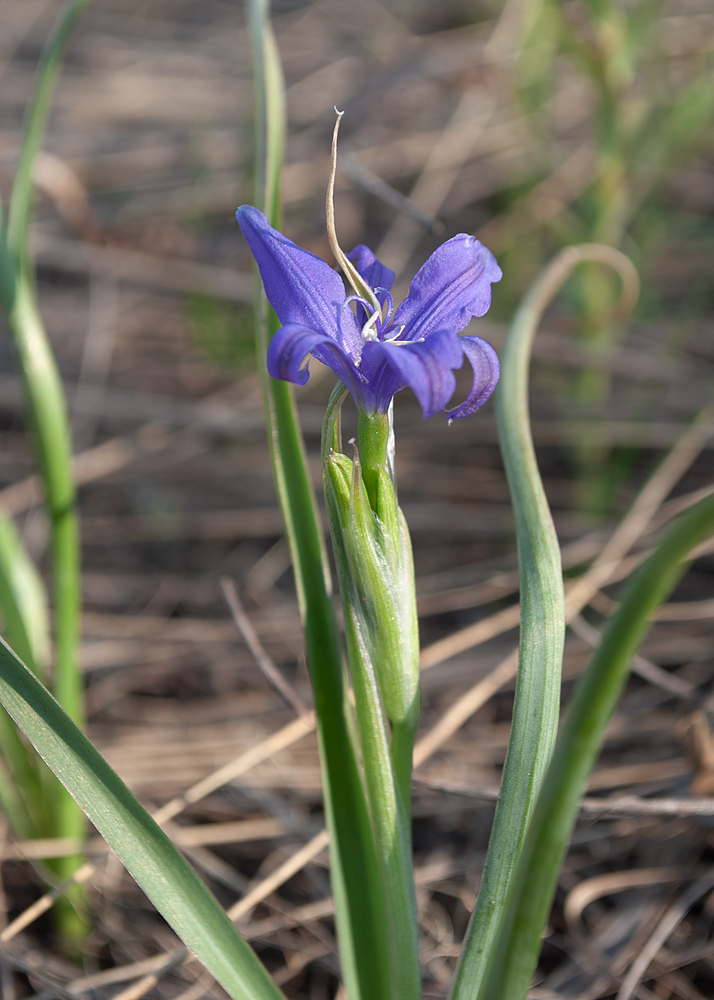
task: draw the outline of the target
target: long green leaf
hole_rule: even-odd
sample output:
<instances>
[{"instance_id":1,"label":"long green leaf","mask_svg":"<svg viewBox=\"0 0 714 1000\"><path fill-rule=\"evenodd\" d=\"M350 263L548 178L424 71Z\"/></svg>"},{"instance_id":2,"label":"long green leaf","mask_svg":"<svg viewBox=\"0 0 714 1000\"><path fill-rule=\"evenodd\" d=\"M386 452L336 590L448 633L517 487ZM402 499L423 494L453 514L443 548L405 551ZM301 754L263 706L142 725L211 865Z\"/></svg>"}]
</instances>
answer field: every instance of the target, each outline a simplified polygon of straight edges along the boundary
<instances>
[{"instance_id":1,"label":"long green leaf","mask_svg":"<svg viewBox=\"0 0 714 1000\"><path fill-rule=\"evenodd\" d=\"M497 807L478 899L463 947L452 988L452 1000L473 1000L480 997L512 876L556 737L560 699L560 680L565 627L563 583L559 548L536 460L528 415L528 374L533 338L546 307L578 263L592 259L609 264L628 276L632 265L621 253L598 245L571 247L559 254L530 288L508 330L502 356L502 374L495 398L500 442L514 509L518 546L521 611L519 665L511 734Z\"/></svg>"},{"instance_id":2,"label":"long green leaf","mask_svg":"<svg viewBox=\"0 0 714 1000\"><path fill-rule=\"evenodd\" d=\"M12 518L0 512L0 602L5 638L38 677L44 680L44 668L49 658L49 617L45 587L37 569L30 559L17 532ZM25 838L55 833L47 808L47 796L52 794L50 782L54 780L37 756L22 740L12 722L4 711L0 709L0 747L6 766L0 777L0 801L15 832Z\"/></svg>"},{"instance_id":3,"label":"long green leaf","mask_svg":"<svg viewBox=\"0 0 714 1000\"><path fill-rule=\"evenodd\" d=\"M9 644L40 678L44 680L44 670L49 657L49 615L46 591L41 576L29 557L18 534L12 519L0 511L0 609L3 617L6 638Z\"/></svg>"},{"instance_id":4,"label":"long green leaf","mask_svg":"<svg viewBox=\"0 0 714 1000\"><path fill-rule=\"evenodd\" d=\"M54 693L65 710L81 726L84 719L83 683L77 660L81 600L79 533L71 465L72 450L67 408L59 374L38 308L28 246L28 229L32 204L34 160L43 143L49 111L66 43L89 0L70 0L64 6L45 45L37 71L34 91L25 116L24 136L10 201L6 232L0 233L0 298L16 348L24 385L26 422L33 441L36 460L43 483L49 521L55 625ZM47 790L43 812L50 832L60 837L82 838L85 824L80 810L60 786ZM66 937L81 938L87 930L69 907L59 911ZM64 857L52 863L61 878L67 878L77 866L79 857Z\"/></svg>"},{"instance_id":5,"label":"long green leaf","mask_svg":"<svg viewBox=\"0 0 714 1000\"><path fill-rule=\"evenodd\" d=\"M256 276L256 343L266 416L267 433L276 487L292 557L297 590L304 622L307 660L315 699L327 824L331 839L331 873L343 977L350 1000L385 1000L388 996L388 965L383 927L383 909L375 847L355 749L340 641L330 594L326 554L292 390L288 383L272 380L266 370L267 341L277 327L277 319L268 306ZM266 0L250 0L249 13L253 49L256 96L256 155L255 200L274 227L280 225L280 197L279 190L284 128L284 85Z\"/></svg>"},{"instance_id":6,"label":"long green leaf","mask_svg":"<svg viewBox=\"0 0 714 1000\"><path fill-rule=\"evenodd\" d=\"M33 189L32 172L35 158L43 142L49 111L66 44L77 21L91 0L70 0L64 7L44 48L37 73L34 93L26 114L23 143L10 201L6 235L6 245L0 258L2 269L14 272L3 276L3 301L10 330L16 345L25 388L27 424L32 434L37 460L45 491L45 500L50 520L56 629L55 694L68 713L81 725L83 717L82 683L76 661L79 624L79 544L74 485L71 472L71 445L66 403L55 361L38 309L28 256L27 237ZM78 831L62 830L63 835L75 835Z\"/></svg>"},{"instance_id":7,"label":"long green leaf","mask_svg":"<svg viewBox=\"0 0 714 1000\"><path fill-rule=\"evenodd\" d=\"M8 218L8 244L21 270L27 264L27 232L30 218L33 187L32 171L35 158L43 143L49 112L66 44L79 18L91 0L68 0L57 19L52 33L45 44L37 72L35 89L25 117L24 138L11 195Z\"/></svg>"},{"instance_id":8,"label":"long green leaf","mask_svg":"<svg viewBox=\"0 0 714 1000\"><path fill-rule=\"evenodd\" d=\"M521 854L483 993L484 1000L521 1000L526 996L539 954L542 932L549 912L561 863L574 825L585 782L597 758L606 727L614 711L628 675L630 663L646 631L653 612L664 602L686 569L688 553L714 531L714 496L709 496L680 518L651 556L632 577L621 596L619 609L609 624L602 641L574 691Z\"/></svg>"},{"instance_id":9,"label":"long green leaf","mask_svg":"<svg viewBox=\"0 0 714 1000\"><path fill-rule=\"evenodd\" d=\"M234 1000L282 1000L282 995L248 945L242 938L209 891L183 857L97 751L41 684L5 643L0 640L0 699L8 712L86 814L173 929Z\"/></svg>"}]
</instances>

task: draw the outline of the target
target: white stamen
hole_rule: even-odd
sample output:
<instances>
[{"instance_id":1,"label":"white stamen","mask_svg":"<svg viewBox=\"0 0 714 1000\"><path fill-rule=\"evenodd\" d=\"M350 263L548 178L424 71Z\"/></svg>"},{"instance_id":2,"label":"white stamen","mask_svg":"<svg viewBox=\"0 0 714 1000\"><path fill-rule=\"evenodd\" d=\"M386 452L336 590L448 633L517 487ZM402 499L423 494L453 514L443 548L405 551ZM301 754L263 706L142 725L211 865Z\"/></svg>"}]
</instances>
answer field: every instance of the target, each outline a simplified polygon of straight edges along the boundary
<instances>
[{"instance_id":1,"label":"white stamen","mask_svg":"<svg viewBox=\"0 0 714 1000\"><path fill-rule=\"evenodd\" d=\"M376 328L379 317L378 313L374 312L362 328L362 335L363 341L378 341L379 339Z\"/></svg>"}]
</instances>

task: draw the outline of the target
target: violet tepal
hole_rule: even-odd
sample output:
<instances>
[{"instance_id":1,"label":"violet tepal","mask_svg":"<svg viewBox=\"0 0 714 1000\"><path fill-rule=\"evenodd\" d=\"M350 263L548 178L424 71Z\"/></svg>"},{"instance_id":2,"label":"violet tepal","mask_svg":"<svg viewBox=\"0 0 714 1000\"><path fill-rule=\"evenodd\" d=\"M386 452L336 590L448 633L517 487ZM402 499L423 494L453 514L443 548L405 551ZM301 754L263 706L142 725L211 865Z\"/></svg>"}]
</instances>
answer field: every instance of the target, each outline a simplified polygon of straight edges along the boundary
<instances>
[{"instance_id":1,"label":"violet tepal","mask_svg":"<svg viewBox=\"0 0 714 1000\"><path fill-rule=\"evenodd\" d=\"M235 214L258 265L268 299L282 324L269 345L268 370L273 377L304 385L309 376L305 360L309 354L328 366L350 391L359 409L369 416L387 411L393 395L407 386L413 390L427 418L445 408L457 387L454 370L461 368L465 356L473 370L473 384L465 401L447 412L449 421L470 415L486 402L499 380L499 363L494 349L477 336L459 336L472 318L485 315L491 303L491 285L503 275L491 252L472 236L460 233L439 246L415 275L406 298L395 308L390 292L395 276L365 245L358 245L348 256L368 294L346 294L342 278L324 260L301 248L271 227L263 213L251 206L242 206Z\"/></svg>"}]
</instances>

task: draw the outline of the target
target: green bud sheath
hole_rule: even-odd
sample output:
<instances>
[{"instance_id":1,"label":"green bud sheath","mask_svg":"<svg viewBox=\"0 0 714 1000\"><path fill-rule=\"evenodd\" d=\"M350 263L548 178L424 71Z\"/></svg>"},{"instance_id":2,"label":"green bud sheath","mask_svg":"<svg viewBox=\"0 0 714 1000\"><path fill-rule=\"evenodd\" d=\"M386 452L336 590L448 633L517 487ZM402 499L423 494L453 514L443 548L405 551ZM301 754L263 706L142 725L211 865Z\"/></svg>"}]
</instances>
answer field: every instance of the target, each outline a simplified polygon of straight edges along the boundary
<instances>
[{"instance_id":1,"label":"green bud sheath","mask_svg":"<svg viewBox=\"0 0 714 1000\"><path fill-rule=\"evenodd\" d=\"M326 468L327 472L326 483L327 500L334 503L340 527L346 524L349 514L351 484L353 472L353 462L345 455L332 450L326 460Z\"/></svg>"},{"instance_id":2,"label":"green bud sheath","mask_svg":"<svg viewBox=\"0 0 714 1000\"><path fill-rule=\"evenodd\" d=\"M418 639L411 546L391 479L383 466L372 466L374 510L370 502L357 451L354 462L342 454L324 449L325 492L344 612L346 641L365 784L385 901L385 915L392 995L400 1000L419 1000L421 993L416 896L412 870L410 808L411 761L419 708Z\"/></svg>"},{"instance_id":3,"label":"green bud sheath","mask_svg":"<svg viewBox=\"0 0 714 1000\"><path fill-rule=\"evenodd\" d=\"M361 641L375 670L386 715L393 724L416 721L419 688L418 631L411 546L407 527L397 501L393 483L383 467L377 469L374 479L376 513L372 508L364 482L358 452L354 462L333 452L327 459L328 478L339 526L340 539L335 541L345 554L345 572L339 572L343 601L350 603Z\"/></svg>"}]
</instances>

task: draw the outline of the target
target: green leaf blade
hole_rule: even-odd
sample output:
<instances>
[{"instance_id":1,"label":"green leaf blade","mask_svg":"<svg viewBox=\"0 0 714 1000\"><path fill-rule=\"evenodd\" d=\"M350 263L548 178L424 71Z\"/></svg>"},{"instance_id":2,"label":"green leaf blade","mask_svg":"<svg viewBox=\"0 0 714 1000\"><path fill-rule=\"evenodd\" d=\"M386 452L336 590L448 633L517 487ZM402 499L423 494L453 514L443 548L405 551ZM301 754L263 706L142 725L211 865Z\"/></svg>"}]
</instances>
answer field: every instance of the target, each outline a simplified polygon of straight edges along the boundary
<instances>
[{"instance_id":1,"label":"green leaf blade","mask_svg":"<svg viewBox=\"0 0 714 1000\"><path fill-rule=\"evenodd\" d=\"M459 961L452 989L452 1000L475 1000L480 996L513 871L555 739L560 704L560 679L565 629L564 595L559 547L535 456L528 410L528 374L533 337L550 295L549 270L533 284L509 329L502 354L501 379L495 395L500 444L509 484L516 522L521 604L521 623L518 676L511 733L502 784L479 895Z\"/></svg>"},{"instance_id":2,"label":"green leaf blade","mask_svg":"<svg viewBox=\"0 0 714 1000\"><path fill-rule=\"evenodd\" d=\"M487 980L482 993L484 1000L521 1000L527 993L540 951L542 931L549 912L561 863L573 828L585 782L597 758L606 727L614 711L628 675L631 659L643 638L654 610L663 603L686 568L689 551L714 532L714 497L709 496L681 517L650 557L631 578L622 595L618 612L611 620L600 645L574 691L537 804L513 881Z\"/></svg>"},{"instance_id":3,"label":"green leaf blade","mask_svg":"<svg viewBox=\"0 0 714 1000\"><path fill-rule=\"evenodd\" d=\"M175 847L97 751L34 676L3 641L0 646L0 700L18 725L173 929L234 1000L283 1000L283 996L246 942L240 936L215 899Z\"/></svg>"}]
</instances>

